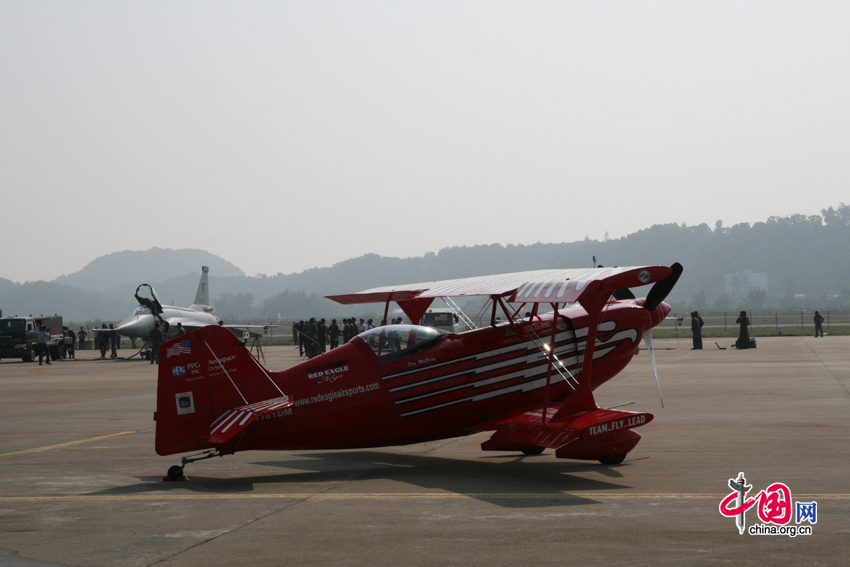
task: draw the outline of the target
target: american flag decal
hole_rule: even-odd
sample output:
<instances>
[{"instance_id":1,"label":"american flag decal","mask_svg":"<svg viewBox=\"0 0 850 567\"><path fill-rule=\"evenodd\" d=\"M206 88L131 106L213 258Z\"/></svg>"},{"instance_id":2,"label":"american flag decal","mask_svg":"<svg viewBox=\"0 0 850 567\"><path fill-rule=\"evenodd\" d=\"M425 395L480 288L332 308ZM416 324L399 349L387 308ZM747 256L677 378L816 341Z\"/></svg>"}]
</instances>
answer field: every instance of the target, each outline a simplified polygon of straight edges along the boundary
<instances>
[{"instance_id":1,"label":"american flag decal","mask_svg":"<svg viewBox=\"0 0 850 567\"><path fill-rule=\"evenodd\" d=\"M183 354L191 354L191 340L184 339L173 345L167 349L167 358L178 355Z\"/></svg>"}]
</instances>

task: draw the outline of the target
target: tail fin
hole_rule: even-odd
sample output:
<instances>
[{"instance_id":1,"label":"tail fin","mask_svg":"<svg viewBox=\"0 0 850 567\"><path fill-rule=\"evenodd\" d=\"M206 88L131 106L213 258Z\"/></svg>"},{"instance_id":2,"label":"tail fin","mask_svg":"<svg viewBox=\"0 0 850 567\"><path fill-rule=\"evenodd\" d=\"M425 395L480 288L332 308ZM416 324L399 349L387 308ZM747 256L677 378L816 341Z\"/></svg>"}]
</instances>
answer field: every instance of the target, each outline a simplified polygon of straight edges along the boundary
<instances>
[{"instance_id":1,"label":"tail fin","mask_svg":"<svg viewBox=\"0 0 850 567\"><path fill-rule=\"evenodd\" d=\"M155 450L161 455L202 450L226 444L247 427L260 415L292 405L291 401L271 379L268 373L230 331L220 326L208 326L167 342L161 346L158 379Z\"/></svg>"},{"instance_id":2,"label":"tail fin","mask_svg":"<svg viewBox=\"0 0 850 567\"><path fill-rule=\"evenodd\" d=\"M194 301L194 305L201 306L209 306L210 302L208 284L208 276L209 268L206 266L202 266L202 273L201 277Z\"/></svg>"}]
</instances>

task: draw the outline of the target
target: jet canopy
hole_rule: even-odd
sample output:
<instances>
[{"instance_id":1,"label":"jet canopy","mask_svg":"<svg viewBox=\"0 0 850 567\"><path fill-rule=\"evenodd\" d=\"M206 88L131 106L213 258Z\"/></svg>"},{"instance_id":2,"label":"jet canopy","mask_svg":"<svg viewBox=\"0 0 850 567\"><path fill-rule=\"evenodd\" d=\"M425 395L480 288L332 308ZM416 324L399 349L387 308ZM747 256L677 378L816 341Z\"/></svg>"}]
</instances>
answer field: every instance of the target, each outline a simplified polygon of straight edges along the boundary
<instances>
[{"instance_id":1,"label":"jet canopy","mask_svg":"<svg viewBox=\"0 0 850 567\"><path fill-rule=\"evenodd\" d=\"M365 331L359 335L372 349L382 362L387 362L409 356L432 347L444 339L449 333L434 328L416 325L399 324L379 327Z\"/></svg>"}]
</instances>

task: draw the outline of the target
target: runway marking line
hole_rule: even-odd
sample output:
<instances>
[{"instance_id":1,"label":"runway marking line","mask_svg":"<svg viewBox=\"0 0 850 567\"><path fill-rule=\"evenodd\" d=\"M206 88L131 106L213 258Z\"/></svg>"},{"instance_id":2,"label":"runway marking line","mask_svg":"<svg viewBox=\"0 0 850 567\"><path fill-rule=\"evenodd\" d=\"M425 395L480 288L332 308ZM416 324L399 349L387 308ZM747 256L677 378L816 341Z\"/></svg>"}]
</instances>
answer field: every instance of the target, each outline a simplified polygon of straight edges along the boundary
<instances>
[{"instance_id":1,"label":"runway marking line","mask_svg":"<svg viewBox=\"0 0 850 567\"><path fill-rule=\"evenodd\" d=\"M666 494L638 494L632 493L616 494L574 493L569 494L557 493L546 494L534 493L509 494L497 493L475 493L467 494L445 493L318 493L288 493L284 494L214 494L110 495L40 496L0 497L0 502L15 502L96 501L162 500L251 500L274 499L278 500L289 499L298 500L313 499L334 500L357 499L446 499L519 500L523 499L536 500L566 500L589 499L609 500L624 499L707 499L718 500L724 498L727 494L672 493ZM850 499L850 494L795 494L795 498L807 498L824 500L833 499Z\"/></svg>"},{"instance_id":2,"label":"runway marking line","mask_svg":"<svg viewBox=\"0 0 850 567\"><path fill-rule=\"evenodd\" d=\"M72 441L56 444L34 448L22 450L0 454L0 457L10 456L12 455L43 451L56 448L97 440L123 435L134 433L138 431L124 431L85 439Z\"/></svg>"}]
</instances>

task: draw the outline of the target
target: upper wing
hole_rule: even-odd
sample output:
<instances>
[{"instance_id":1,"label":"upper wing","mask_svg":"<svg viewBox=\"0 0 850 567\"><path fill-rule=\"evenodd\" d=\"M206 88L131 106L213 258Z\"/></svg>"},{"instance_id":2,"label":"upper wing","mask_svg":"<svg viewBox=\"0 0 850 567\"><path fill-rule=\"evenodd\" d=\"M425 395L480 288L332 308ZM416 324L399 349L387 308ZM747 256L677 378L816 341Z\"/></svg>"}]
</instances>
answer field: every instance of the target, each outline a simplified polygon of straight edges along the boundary
<instances>
[{"instance_id":1,"label":"upper wing","mask_svg":"<svg viewBox=\"0 0 850 567\"><path fill-rule=\"evenodd\" d=\"M578 301L583 294L600 291L600 285L610 290L646 285L667 277L672 271L670 267L662 266L540 270L382 287L370 289L355 293L327 296L328 298L343 304L377 303L390 301L429 300L440 297L448 297L482 295L511 296L509 301L524 303L536 302L553 303L566 303Z\"/></svg>"}]
</instances>

